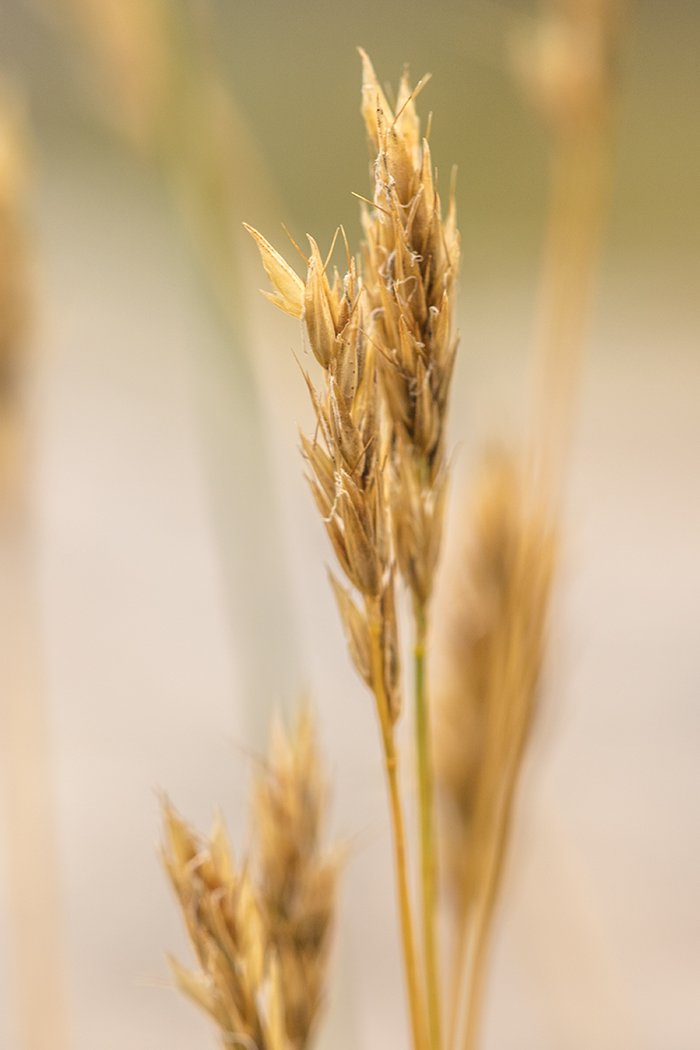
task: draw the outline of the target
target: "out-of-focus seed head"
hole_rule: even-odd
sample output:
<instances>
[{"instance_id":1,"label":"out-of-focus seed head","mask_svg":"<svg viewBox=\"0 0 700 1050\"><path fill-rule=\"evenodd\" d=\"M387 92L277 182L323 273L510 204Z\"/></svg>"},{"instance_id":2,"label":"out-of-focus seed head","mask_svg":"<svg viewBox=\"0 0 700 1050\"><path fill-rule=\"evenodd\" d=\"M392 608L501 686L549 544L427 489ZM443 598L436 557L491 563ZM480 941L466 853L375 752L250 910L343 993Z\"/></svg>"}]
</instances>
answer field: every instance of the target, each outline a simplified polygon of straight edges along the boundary
<instances>
[{"instance_id":1,"label":"out-of-focus seed head","mask_svg":"<svg viewBox=\"0 0 700 1050\"><path fill-rule=\"evenodd\" d=\"M272 1044L266 1040L267 1014L264 1005L270 989L270 960L262 914L257 902L248 871L236 869L221 820L217 819L210 840L204 840L180 818L166 801L163 806L166 835L163 860L179 902L199 965L199 971L188 971L174 960L170 960L171 971L181 991L210 1015L221 1028L224 1041L252 1041L262 1050L273 1050Z\"/></svg>"},{"instance_id":2,"label":"out-of-focus seed head","mask_svg":"<svg viewBox=\"0 0 700 1050\"><path fill-rule=\"evenodd\" d=\"M339 861L338 853L325 851L321 840L326 803L327 788L318 752L315 728L309 708L301 711L293 733L288 735L278 720L274 725L270 760L257 780L253 812L260 859L258 872L261 904L279 976L279 994L286 1037L293 1047L306 1047L313 1032L325 991Z\"/></svg>"},{"instance_id":3,"label":"out-of-focus seed head","mask_svg":"<svg viewBox=\"0 0 700 1050\"><path fill-rule=\"evenodd\" d=\"M548 608L556 553L554 530L545 509L527 489L517 465L504 453L492 453L482 465L456 569L449 588L443 621L436 635L436 674L435 764L445 820L445 875L457 907L464 910L477 892L485 857L484 838L504 815L496 810L505 796L508 780L516 774L536 706L545 651Z\"/></svg>"}]
</instances>

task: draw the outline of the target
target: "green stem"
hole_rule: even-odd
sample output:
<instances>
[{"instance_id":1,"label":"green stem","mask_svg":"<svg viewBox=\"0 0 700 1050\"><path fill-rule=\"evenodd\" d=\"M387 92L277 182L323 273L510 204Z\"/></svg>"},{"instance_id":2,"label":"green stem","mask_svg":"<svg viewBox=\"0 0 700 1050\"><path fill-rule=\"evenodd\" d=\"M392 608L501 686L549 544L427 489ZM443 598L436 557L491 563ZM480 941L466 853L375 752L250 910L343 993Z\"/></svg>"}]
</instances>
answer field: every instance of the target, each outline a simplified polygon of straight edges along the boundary
<instances>
[{"instance_id":1,"label":"green stem","mask_svg":"<svg viewBox=\"0 0 700 1050\"><path fill-rule=\"evenodd\" d=\"M441 1030L436 923L436 903L437 899L436 876L436 855L433 822L432 776L430 754L430 734L425 666L427 635L427 614L425 604L417 600L414 604L415 634L415 713L421 867L421 900L424 955L430 1041L432 1050L439 1050L441 1043Z\"/></svg>"}]
</instances>

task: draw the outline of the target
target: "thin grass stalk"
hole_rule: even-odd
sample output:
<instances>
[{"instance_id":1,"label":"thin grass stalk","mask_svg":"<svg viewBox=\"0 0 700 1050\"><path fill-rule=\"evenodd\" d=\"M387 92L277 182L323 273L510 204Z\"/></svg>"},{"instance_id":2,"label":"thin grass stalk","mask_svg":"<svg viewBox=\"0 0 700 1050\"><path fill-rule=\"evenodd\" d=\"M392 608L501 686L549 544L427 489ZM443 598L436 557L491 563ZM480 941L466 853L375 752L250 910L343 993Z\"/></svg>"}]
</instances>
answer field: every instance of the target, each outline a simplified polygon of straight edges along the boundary
<instances>
[{"instance_id":1,"label":"thin grass stalk","mask_svg":"<svg viewBox=\"0 0 700 1050\"><path fill-rule=\"evenodd\" d=\"M620 0L547 0L536 32L520 52L520 70L532 100L551 131L550 202L542 262L534 342L535 382L529 450L534 477L557 500L560 495L571 445L577 393L596 277L599 268L612 172L612 140L618 88L617 79L627 4Z\"/></svg>"},{"instance_id":2,"label":"thin grass stalk","mask_svg":"<svg viewBox=\"0 0 700 1050\"><path fill-rule=\"evenodd\" d=\"M450 956L449 967L450 978L447 993L447 1015L446 1046L450 1048L457 1046L457 1031L461 1016L460 1012L463 983L463 972L467 957L469 929L467 918L467 910L464 906L457 909L454 922L454 927L457 932Z\"/></svg>"},{"instance_id":3,"label":"thin grass stalk","mask_svg":"<svg viewBox=\"0 0 700 1050\"><path fill-rule=\"evenodd\" d=\"M388 713L389 708L383 685L381 633L381 618L377 611L369 615L370 642L373 677L377 684L375 692L377 710L380 723L389 798L402 945L414 1050L427 1050L427 1031L422 989L419 974L409 880L405 825L398 778L398 760L393 727Z\"/></svg>"},{"instance_id":4,"label":"thin grass stalk","mask_svg":"<svg viewBox=\"0 0 700 1050\"><path fill-rule=\"evenodd\" d=\"M551 202L539 297L539 315L536 339L535 390L532 430L530 439L533 469L554 495L560 493L572 440L574 412L592 300L601 252L610 181L609 139L604 129L594 128L578 134L563 134L557 138L552 165Z\"/></svg>"},{"instance_id":5,"label":"thin grass stalk","mask_svg":"<svg viewBox=\"0 0 700 1050\"><path fill-rule=\"evenodd\" d=\"M433 784L428 694L426 668L428 621L426 605L417 600L414 605L415 640L414 647L415 701L415 716L418 786L421 867L421 900L427 1006L431 1045L435 1049L441 1047L440 980L439 956L437 940L437 863L433 811Z\"/></svg>"},{"instance_id":6,"label":"thin grass stalk","mask_svg":"<svg viewBox=\"0 0 700 1050\"><path fill-rule=\"evenodd\" d=\"M478 1042L483 1004L487 957L512 820L514 799L523 755L528 739L527 725L523 725L520 732L516 733L516 744L505 774L502 802L491 821L491 841L486 863L482 891L475 907L475 916L469 948L470 958L466 967L467 985L463 1000L465 1020L463 1050L475 1050ZM497 790L496 785L489 785L488 790Z\"/></svg>"}]
</instances>

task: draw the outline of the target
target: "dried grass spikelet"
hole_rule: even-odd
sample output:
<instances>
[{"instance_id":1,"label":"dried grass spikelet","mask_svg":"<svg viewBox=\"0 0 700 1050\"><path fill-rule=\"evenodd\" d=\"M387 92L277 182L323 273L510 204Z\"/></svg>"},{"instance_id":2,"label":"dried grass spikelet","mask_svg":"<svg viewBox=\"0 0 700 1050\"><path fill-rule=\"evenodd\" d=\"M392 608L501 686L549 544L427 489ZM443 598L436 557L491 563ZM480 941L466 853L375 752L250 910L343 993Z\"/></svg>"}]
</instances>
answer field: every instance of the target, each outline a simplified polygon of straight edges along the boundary
<instances>
[{"instance_id":1,"label":"dried grass spikelet","mask_svg":"<svg viewBox=\"0 0 700 1050\"><path fill-rule=\"evenodd\" d=\"M167 802L163 806L166 831L163 861L180 904L200 969L195 972L188 971L171 957L169 962L174 977L181 991L209 1014L219 1027L224 1046L242 1045L261 1050L286 1050L289 1046L280 1016L283 1012L279 966L269 948L264 920L248 868L235 865L222 821L218 818L208 840L204 840L176 814Z\"/></svg>"},{"instance_id":2,"label":"dried grass spikelet","mask_svg":"<svg viewBox=\"0 0 700 1050\"><path fill-rule=\"evenodd\" d=\"M383 705L382 720L393 725L400 712L399 660L394 598L395 578L385 465L390 439L389 421L379 394L376 353L365 333L368 325L367 304L354 259L348 254L348 270L342 281L336 269L331 285L316 242L309 236L311 251L304 283L260 233L247 226L259 247L263 263L275 291L269 299L286 312L301 319L305 336L324 376L322 390L316 388L308 371L304 373L318 424L314 437L301 435L302 450L309 467L308 481L342 571L348 581L363 600L364 609L348 589L332 576L332 581L355 667ZM371 630L379 634L382 666L376 668L371 658Z\"/></svg>"},{"instance_id":3,"label":"dried grass spikelet","mask_svg":"<svg viewBox=\"0 0 700 1050\"><path fill-rule=\"evenodd\" d=\"M179 989L216 1021L224 1046L241 1045L259 1050L300 1050L307 1045L324 999L340 854L323 850L321 838L327 790L308 708L299 717L294 735L290 739L279 724L275 725L270 758L256 782L253 815L255 830L252 857L237 866L220 816L216 820L211 835L205 840L182 820L167 801L162 805L166 836L162 859L182 910L199 969L191 972L172 959L168 960Z\"/></svg>"},{"instance_id":4,"label":"dried grass spikelet","mask_svg":"<svg viewBox=\"0 0 700 1050\"><path fill-rule=\"evenodd\" d=\"M403 73L394 113L388 103L367 55L361 50L363 65L362 111L369 139L377 157L373 165L374 209L363 208L363 272L369 308L369 336L378 350L378 362L393 430L393 475L391 496L399 567L416 600L424 606L431 594L441 534L445 484L444 440L448 398L458 341L452 326L460 249L453 185L446 219L444 223L428 142L422 138L414 100L427 78L411 90L407 71Z\"/></svg>"},{"instance_id":5,"label":"dried grass spikelet","mask_svg":"<svg viewBox=\"0 0 700 1050\"><path fill-rule=\"evenodd\" d=\"M318 754L314 728L308 709L303 709L292 737L288 737L279 721L274 725L270 760L256 781L253 814L258 858L257 871L260 904L270 943L274 946L279 965L280 981L287 1035L293 1047L304 1047L308 1043L323 1004L333 923L339 862L338 852L324 852L321 839L326 803L327 789Z\"/></svg>"},{"instance_id":6,"label":"dried grass spikelet","mask_svg":"<svg viewBox=\"0 0 700 1050\"><path fill-rule=\"evenodd\" d=\"M503 452L494 452L485 458L476 488L470 532L462 554L461 572L453 577L447 626L443 638L436 694L435 768L444 818L442 840L445 879L452 896L456 919L455 974L462 970L465 945L472 936L472 965L482 969L491 917L499 883L518 773L536 706L545 648L547 615L555 558L555 531L541 502L530 492L514 461Z\"/></svg>"}]
</instances>

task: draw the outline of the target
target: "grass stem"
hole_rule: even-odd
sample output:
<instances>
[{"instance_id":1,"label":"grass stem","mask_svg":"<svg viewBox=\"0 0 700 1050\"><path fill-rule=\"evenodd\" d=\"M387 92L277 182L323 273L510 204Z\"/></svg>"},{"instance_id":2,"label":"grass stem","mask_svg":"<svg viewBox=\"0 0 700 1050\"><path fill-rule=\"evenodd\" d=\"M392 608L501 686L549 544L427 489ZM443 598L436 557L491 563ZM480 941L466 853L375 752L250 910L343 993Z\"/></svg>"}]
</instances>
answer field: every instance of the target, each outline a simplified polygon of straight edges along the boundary
<instances>
[{"instance_id":1,"label":"grass stem","mask_svg":"<svg viewBox=\"0 0 700 1050\"><path fill-rule=\"evenodd\" d=\"M427 611L424 603L416 601L414 605L415 636L414 655L415 683L415 720L418 784L421 873L421 897L423 940L430 1044L433 1050L439 1050L441 1043L441 1029L439 983L439 966L436 927L436 902L437 898L436 873L437 868L433 819L433 783L430 754L430 734L426 677L427 621Z\"/></svg>"},{"instance_id":2,"label":"grass stem","mask_svg":"<svg viewBox=\"0 0 700 1050\"><path fill-rule=\"evenodd\" d=\"M381 640L381 619L377 610L370 608L369 620L373 683L381 729L390 807L404 963L407 986L414 1050L428 1050L428 1040L424 1006L419 978L414 929L409 887L405 823L398 782L398 759L383 678L383 654Z\"/></svg>"}]
</instances>

